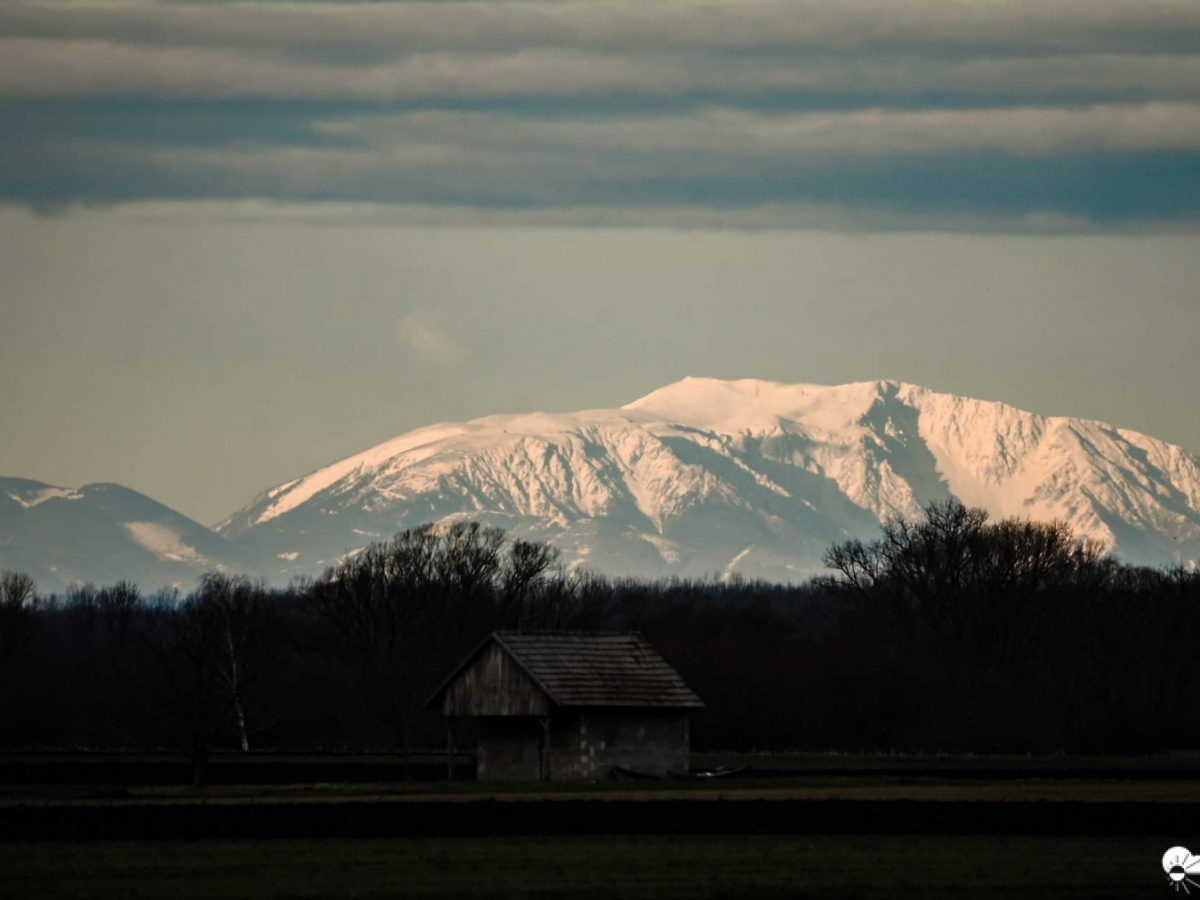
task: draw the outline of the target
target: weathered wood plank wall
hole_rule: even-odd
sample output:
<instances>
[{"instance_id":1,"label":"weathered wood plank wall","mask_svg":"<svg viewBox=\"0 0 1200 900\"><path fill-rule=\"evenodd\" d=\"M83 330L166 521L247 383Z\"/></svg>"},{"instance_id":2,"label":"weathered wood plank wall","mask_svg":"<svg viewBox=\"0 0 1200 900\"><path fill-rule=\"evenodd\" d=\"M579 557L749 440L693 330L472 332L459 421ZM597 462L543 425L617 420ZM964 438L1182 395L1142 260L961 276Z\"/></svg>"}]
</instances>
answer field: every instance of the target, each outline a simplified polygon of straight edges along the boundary
<instances>
[{"instance_id":1,"label":"weathered wood plank wall","mask_svg":"<svg viewBox=\"0 0 1200 900\"><path fill-rule=\"evenodd\" d=\"M544 716L549 714L550 704L546 696L536 684L498 644L492 643L483 649L475 660L448 686L443 703L443 713L447 716Z\"/></svg>"}]
</instances>

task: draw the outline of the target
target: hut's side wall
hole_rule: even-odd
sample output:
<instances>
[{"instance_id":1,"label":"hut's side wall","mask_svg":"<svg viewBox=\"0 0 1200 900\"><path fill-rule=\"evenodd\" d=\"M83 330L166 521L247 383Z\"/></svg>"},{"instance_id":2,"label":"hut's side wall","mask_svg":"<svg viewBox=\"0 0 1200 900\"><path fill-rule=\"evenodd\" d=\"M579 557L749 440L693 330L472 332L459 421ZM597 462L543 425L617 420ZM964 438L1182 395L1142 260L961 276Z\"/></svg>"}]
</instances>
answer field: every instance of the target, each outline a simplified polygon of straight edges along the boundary
<instances>
[{"instance_id":1,"label":"hut's side wall","mask_svg":"<svg viewBox=\"0 0 1200 900\"><path fill-rule=\"evenodd\" d=\"M447 688L443 703L443 711L446 716L546 716L549 710L549 701L537 685L496 642L491 642L478 656Z\"/></svg>"},{"instance_id":2,"label":"hut's side wall","mask_svg":"<svg viewBox=\"0 0 1200 900\"><path fill-rule=\"evenodd\" d=\"M615 766L654 775L688 771L689 719L686 711L625 709L590 709L571 714L554 716L551 728L551 776L554 781L606 778Z\"/></svg>"},{"instance_id":3,"label":"hut's side wall","mask_svg":"<svg viewBox=\"0 0 1200 900\"><path fill-rule=\"evenodd\" d=\"M478 737L476 754L477 764L477 776L480 781L539 781L541 766L542 727L538 719L527 717L497 717L479 719L476 724Z\"/></svg>"}]
</instances>

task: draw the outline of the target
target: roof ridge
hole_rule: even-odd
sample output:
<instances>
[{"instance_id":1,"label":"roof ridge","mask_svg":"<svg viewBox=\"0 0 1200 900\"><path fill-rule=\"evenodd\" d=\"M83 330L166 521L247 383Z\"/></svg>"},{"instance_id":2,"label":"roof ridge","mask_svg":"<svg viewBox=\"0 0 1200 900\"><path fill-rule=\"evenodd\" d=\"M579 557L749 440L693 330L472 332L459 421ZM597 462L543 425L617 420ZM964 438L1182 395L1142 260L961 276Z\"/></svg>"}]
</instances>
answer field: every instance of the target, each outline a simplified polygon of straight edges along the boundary
<instances>
[{"instance_id":1,"label":"roof ridge","mask_svg":"<svg viewBox=\"0 0 1200 900\"><path fill-rule=\"evenodd\" d=\"M596 637L629 636L635 636L642 637L642 633L637 630L594 630L576 629L572 630L552 629L498 629L492 633L507 636L519 635L542 636L573 636Z\"/></svg>"},{"instance_id":2,"label":"roof ridge","mask_svg":"<svg viewBox=\"0 0 1200 900\"><path fill-rule=\"evenodd\" d=\"M703 706L703 702L687 685L682 677L639 631L606 631L531 629L494 630L448 677L429 700L434 704L454 680L489 642L495 642L556 706L629 706L671 708Z\"/></svg>"}]
</instances>

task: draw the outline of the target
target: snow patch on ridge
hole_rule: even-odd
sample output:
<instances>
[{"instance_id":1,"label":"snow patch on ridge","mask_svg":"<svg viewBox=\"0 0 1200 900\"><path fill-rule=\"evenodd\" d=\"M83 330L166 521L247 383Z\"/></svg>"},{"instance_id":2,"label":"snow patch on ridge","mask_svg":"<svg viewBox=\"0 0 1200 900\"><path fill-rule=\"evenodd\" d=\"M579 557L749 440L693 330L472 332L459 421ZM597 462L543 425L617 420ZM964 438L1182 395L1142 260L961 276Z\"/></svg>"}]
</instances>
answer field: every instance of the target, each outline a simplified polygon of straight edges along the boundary
<instances>
[{"instance_id":1,"label":"snow patch on ridge","mask_svg":"<svg viewBox=\"0 0 1200 900\"><path fill-rule=\"evenodd\" d=\"M177 562L202 562L205 558L193 548L184 543L178 534L165 525L153 522L127 522L121 523L133 539L137 543L160 559Z\"/></svg>"},{"instance_id":2,"label":"snow patch on ridge","mask_svg":"<svg viewBox=\"0 0 1200 900\"><path fill-rule=\"evenodd\" d=\"M670 564L678 563L683 555L678 545L655 534L644 533L637 536L637 537L654 547L663 562Z\"/></svg>"},{"instance_id":3,"label":"snow patch on ridge","mask_svg":"<svg viewBox=\"0 0 1200 900\"><path fill-rule=\"evenodd\" d=\"M749 555L754 548L753 543L744 549L731 559L724 569L719 580L724 583L729 580L735 572L738 564Z\"/></svg>"},{"instance_id":4,"label":"snow patch on ridge","mask_svg":"<svg viewBox=\"0 0 1200 900\"><path fill-rule=\"evenodd\" d=\"M26 509L30 509L52 499L79 500L85 496L77 489L47 488L40 490L28 492L23 496L12 493L6 493L10 498Z\"/></svg>"}]
</instances>

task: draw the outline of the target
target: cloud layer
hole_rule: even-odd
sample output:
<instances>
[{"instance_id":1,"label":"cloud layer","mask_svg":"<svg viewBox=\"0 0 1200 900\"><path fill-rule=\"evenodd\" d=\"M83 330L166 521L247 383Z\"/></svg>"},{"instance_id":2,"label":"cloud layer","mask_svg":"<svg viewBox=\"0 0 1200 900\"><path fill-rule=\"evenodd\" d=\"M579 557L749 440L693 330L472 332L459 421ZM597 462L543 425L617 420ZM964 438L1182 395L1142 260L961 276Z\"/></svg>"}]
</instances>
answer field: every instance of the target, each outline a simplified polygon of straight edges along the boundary
<instances>
[{"instance_id":1,"label":"cloud layer","mask_svg":"<svg viewBox=\"0 0 1200 900\"><path fill-rule=\"evenodd\" d=\"M828 227L962 227L963 222L999 223L1018 231L1053 221L1066 229L1188 229L1200 210L1200 7L1190 0L1004 0L853 0L847 3L675 0L656 2L448 2L434 3L9 3L0 10L0 152L9 163L0 175L0 199L50 210L81 203L257 199L283 204L381 204L413 209L476 210L481 220L599 220L675 224L690 218L742 227L752 220L812 228L814 210L826 210Z\"/></svg>"}]
</instances>

